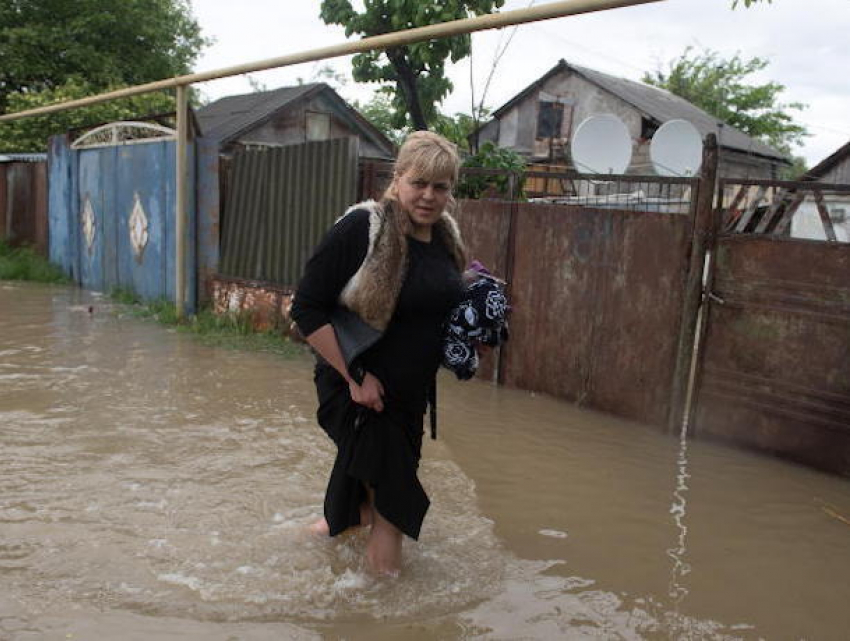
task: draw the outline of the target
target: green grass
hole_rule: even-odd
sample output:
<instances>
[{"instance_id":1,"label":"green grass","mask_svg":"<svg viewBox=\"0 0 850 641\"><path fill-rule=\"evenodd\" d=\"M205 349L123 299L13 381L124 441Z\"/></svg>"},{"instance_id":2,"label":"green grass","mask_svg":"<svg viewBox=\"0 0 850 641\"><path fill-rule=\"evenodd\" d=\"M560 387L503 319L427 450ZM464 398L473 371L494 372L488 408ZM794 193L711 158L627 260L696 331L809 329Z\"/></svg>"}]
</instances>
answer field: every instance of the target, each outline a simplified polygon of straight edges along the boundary
<instances>
[{"instance_id":1,"label":"green grass","mask_svg":"<svg viewBox=\"0 0 850 641\"><path fill-rule=\"evenodd\" d=\"M61 269L44 258L28 247L12 248L4 241L0 240L0 280L16 280L63 284L71 282Z\"/></svg>"},{"instance_id":2,"label":"green grass","mask_svg":"<svg viewBox=\"0 0 850 641\"><path fill-rule=\"evenodd\" d=\"M250 312L230 313L218 316L209 308L203 308L196 314L178 320L175 303L164 299L143 302L132 290L121 288L112 291L109 296L116 302L128 305L127 314L136 318L154 320L164 325L176 328L180 332L192 334L205 344L233 349L271 353L289 358L306 353L302 345L293 342L280 332L275 330L257 331L253 329Z\"/></svg>"}]
</instances>

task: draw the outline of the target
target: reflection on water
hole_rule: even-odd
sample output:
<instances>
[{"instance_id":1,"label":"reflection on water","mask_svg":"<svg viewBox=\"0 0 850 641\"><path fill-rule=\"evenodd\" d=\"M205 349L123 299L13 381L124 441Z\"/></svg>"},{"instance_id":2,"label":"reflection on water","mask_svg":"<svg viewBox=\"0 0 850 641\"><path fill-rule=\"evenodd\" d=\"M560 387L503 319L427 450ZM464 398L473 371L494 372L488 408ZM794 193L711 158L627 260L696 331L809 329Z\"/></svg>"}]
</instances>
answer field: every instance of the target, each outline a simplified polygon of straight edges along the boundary
<instances>
[{"instance_id":1,"label":"reflection on water","mask_svg":"<svg viewBox=\"0 0 850 641\"><path fill-rule=\"evenodd\" d=\"M676 612L684 597L689 593L682 580L690 571L690 567L685 559L686 553L687 526L685 522L686 510L686 494L688 489L687 480L690 476L687 470L688 463L687 456L688 441L686 429L683 425L679 438L679 449L676 461L677 470L675 487L673 493L673 500L670 507L670 511L678 532L675 546L667 550L667 554L673 561L668 595L676 606Z\"/></svg>"},{"instance_id":2,"label":"reflection on water","mask_svg":"<svg viewBox=\"0 0 850 641\"><path fill-rule=\"evenodd\" d=\"M310 362L210 348L176 332L128 318L96 296L71 289L0 283L0 639L312 639L610 639L841 638L849 584L838 568L850 567L850 529L813 503L814 498L849 514L848 482L786 464L709 445L665 438L656 432L526 393L442 379L441 440L426 440L421 476L433 503L418 543L405 543L405 571L398 581L374 580L361 568L364 535L356 533L329 540L307 536L304 526L319 514L333 447L315 424Z\"/></svg>"}]
</instances>

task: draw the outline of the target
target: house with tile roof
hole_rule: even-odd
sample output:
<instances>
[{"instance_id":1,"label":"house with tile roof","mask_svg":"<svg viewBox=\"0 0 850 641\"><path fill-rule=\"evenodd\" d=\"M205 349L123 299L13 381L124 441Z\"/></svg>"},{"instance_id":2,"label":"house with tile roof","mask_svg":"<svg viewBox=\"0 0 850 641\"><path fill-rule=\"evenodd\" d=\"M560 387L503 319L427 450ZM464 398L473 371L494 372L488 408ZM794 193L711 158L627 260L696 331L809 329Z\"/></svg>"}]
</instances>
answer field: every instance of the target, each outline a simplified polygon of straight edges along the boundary
<instances>
[{"instance_id":1,"label":"house with tile roof","mask_svg":"<svg viewBox=\"0 0 850 641\"><path fill-rule=\"evenodd\" d=\"M790 159L783 153L708 114L689 102L663 89L571 64L562 59L549 71L493 112L492 118L476 131L479 145L487 141L515 150L533 162L571 165L569 154L570 140L577 126L589 116L604 113L614 114L624 122L634 143L632 159L627 174L653 174L649 151L652 134L668 120L683 119L694 125L703 138L710 133L717 135L720 150L718 174L723 178L777 178L781 169L790 166Z\"/></svg>"},{"instance_id":2,"label":"house with tile roof","mask_svg":"<svg viewBox=\"0 0 850 641\"><path fill-rule=\"evenodd\" d=\"M394 144L326 83L310 83L267 91L224 97L196 111L196 116L203 137L218 141L221 152L228 157L238 145L284 145L356 136L359 140L359 153L361 158L387 160L394 158Z\"/></svg>"}]
</instances>

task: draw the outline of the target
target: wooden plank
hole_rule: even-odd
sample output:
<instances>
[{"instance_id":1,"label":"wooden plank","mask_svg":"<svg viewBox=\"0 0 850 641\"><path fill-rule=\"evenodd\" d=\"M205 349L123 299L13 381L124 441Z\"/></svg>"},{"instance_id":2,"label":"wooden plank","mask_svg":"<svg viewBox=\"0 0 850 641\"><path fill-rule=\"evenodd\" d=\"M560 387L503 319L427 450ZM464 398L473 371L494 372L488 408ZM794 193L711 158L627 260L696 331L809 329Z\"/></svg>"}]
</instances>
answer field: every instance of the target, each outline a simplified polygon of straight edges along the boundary
<instances>
[{"instance_id":1,"label":"wooden plank","mask_svg":"<svg viewBox=\"0 0 850 641\"><path fill-rule=\"evenodd\" d=\"M829 213L823 201L823 195L821 191L815 191L814 196L820 218L828 241L836 243L837 239L835 232Z\"/></svg>"},{"instance_id":2,"label":"wooden plank","mask_svg":"<svg viewBox=\"0 0 850 641\"><path fill-rule=\"evenodd\" d=\"M767 189L767 186L761 185L758 189L755 197L749 204L746 210L736 223L735 228L736 233L743 233L753 216L759 204L763 199Z\"/></svg>"},{"instance_id":3,"label":"wooden plank","mask_svg":"<svg viewBox=\"0 0 850 641\"><path fill-rule=\"evenodd\" d=\"M780 209L783 203L787 200L789 193L787 189L779 189L775 194L773 201L768 210L762 218L755 229L755 233L760 234L764 233L772 220Z\"/></svg>"},{"instance_id":4,"label":"wooden plank","mask_svg":"<svg viewBox=\"0 0 850 641\"><path fill-rule=\"evenodd\" d=\"M739 189L733 200L727 209L727 221L724 229L729 232L734 228L737 221L740 217L741 213L737 208L745 196L748 190L747 186L743 185L739 187Z\"/></svg>"},{"instance_id":5,"label":"wooden plank","mask_svg":"<svg viewBox=\"0 0 850 641\"><path fill-rule=\"evenodd\" d=\"M797 193L794 199L786 209L773 232L773 235L781 235L790 223L795 213L806 197L807 193L802 191Z\"/></svg>"}]
</instances>

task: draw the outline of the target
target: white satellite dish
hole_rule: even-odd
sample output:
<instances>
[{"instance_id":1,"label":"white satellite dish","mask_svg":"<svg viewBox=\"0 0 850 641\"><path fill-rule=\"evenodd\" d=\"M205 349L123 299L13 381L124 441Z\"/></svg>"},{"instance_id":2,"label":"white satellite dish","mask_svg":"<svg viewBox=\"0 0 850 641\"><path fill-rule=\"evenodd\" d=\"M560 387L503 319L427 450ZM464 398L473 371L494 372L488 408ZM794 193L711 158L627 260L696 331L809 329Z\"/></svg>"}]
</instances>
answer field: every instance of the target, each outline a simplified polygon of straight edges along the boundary
<instances>
[{"instance_id":1,"label":"white satellite dish","mask_svg":"<svg viewBox=\"0 0 850 641\"><path fill-rule=\"evenodd\" d=\"M632 153L632 141L626 126L618 117L612 114L600 114L591 116L581 122L572 138L571 145L571 154L574 165L581 173L610 174L623 174L630 164Z\"/></svg>"},{"instance_id":2,"label":"white satellite dish","mask_svg":"<svg viewBox=\"0 0 850 641\"><path fill-rule=\"evenodd\" d=\"M689 121L678 119L666 122L655 132L650 145L650 159L657 174L664 176L693 176L699 171L702 160L702 139L697 129Z\"/></svg>"}]
</instances>

